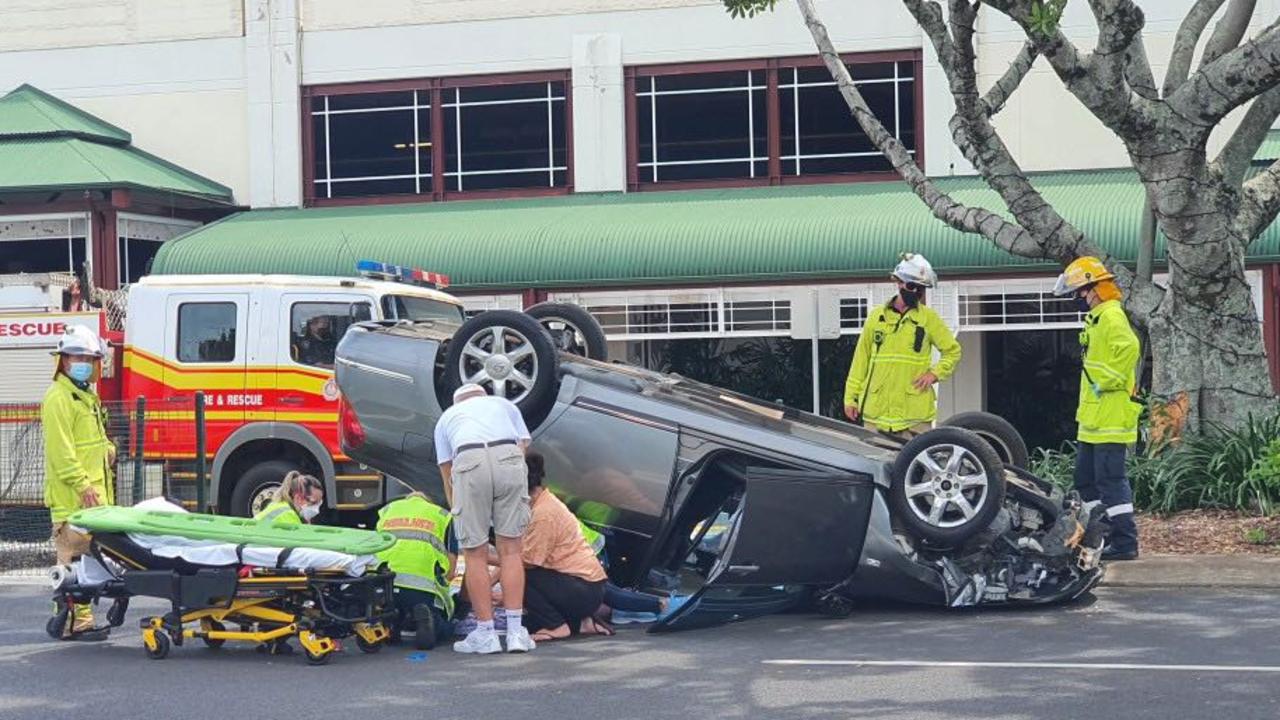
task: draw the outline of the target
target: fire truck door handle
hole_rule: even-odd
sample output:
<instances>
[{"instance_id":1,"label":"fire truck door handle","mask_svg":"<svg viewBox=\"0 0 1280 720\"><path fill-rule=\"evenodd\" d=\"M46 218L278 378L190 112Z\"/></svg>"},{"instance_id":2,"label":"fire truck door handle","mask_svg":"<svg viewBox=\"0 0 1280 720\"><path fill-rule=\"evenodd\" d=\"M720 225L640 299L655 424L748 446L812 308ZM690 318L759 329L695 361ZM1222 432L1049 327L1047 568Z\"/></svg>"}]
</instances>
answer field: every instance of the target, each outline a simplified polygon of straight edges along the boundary
<instances>
[{"instance_id":1,"label":"fire truck door handle","mask_svg":"<svg viewBox=\"0 0 1280 720\"><path fill-rule=\"evenodd\" d=\"M284 396L279 399L280 404L287 405L302 405L304 401L300 396Z\"/></svg>"}]
</instances>

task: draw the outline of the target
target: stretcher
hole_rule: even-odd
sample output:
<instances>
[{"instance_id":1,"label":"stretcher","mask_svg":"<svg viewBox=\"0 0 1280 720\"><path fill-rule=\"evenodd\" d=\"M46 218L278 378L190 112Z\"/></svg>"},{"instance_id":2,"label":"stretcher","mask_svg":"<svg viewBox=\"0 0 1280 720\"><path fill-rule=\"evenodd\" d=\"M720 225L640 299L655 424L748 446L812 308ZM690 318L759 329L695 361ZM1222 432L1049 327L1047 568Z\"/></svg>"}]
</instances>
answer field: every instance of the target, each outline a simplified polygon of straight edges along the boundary
<instances>
[{"instance_id":1,"label":"stretcher","mask_svg":"<svg viewBox=\"0 0 1280 720\"><path fill-rule=\"evenodd\" d=\"M69 522L92 533L89 553L72 566L53 569L56 611L46 628L51 637L61 638L77 604L113 601L107 613L108 627L122 625L131 597L153 597L169 601L169 612L140 619L144 649L149 657L160 660L185 641L198 639L212 649L231 641L249 642L272 651L294 637L309 664L325 664L340 647L343 639L353 636L360 651L377 652L390 635L387 623L394 618L393 573L379 568L373 554L353 555L340 549L384 549L394 543L393 535L326 527L320 549L308 547L308 533L261 523L253 527L238 519L184 513L178 507L150 500L151 508L110 508L111 513L86 511L73 515ZM158 535L153 532L180 533L184 527L199 527L190 533Z\"/></svg>"}]
</instances>

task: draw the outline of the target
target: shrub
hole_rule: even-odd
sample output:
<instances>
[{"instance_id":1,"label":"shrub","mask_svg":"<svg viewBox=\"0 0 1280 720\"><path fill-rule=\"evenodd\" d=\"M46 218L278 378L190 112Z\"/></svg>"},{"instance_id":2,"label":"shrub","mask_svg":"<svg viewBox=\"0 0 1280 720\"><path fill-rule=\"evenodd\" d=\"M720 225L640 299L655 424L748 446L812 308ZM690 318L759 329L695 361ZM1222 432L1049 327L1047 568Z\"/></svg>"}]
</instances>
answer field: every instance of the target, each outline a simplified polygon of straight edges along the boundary
<instances>
[{"instance_id":1,"label":"shrub","mask_svg":"<svg viewBox=\"0 0 1280 720\"><path fill-rule=\"evenodd\" d=\"M1178 445L1165 448L1153 455L1130 454L1127 464L1127 475L1133 487L1135 506L1144 511L1164 513L1197 508L1239 510L1272 515L1280 504L1280 415L1263 419L1251 418L1237 429L1211 425L1201 434L1184 438ZM1037 449L1031 463L1034 473L1065 488L1071 488L1076 450L1072 442L1057 450Z\"/></svg>"}]
</instances>

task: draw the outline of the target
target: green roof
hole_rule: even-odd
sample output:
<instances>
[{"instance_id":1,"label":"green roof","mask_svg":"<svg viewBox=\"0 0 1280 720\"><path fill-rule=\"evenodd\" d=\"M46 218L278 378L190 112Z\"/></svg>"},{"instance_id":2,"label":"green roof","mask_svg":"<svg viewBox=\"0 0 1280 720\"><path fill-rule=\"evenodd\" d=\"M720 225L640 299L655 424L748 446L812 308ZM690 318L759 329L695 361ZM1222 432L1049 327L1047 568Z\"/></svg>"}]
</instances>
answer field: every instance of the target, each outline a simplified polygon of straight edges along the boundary
<instances>
[{"instance_id":1,"label":"green roof","mask_svg":"<svg viewBox=\"0 0 1280 720\"><path fill-rule=\"evenodd\" d=\"M231 204L233 195L227 187L134 147L129 133L29 85L22 85L0 99L0 193L128 188L179 194L218 204Z\"/></svg>"},{"instance_id":2,"label":"green roof","mask_svg":"<svg viewBox=\"0 0 1280 720\"><path fill-rule=\"evenodd\" d=\"M954 231L935 219L901 181L735 189L574 195L551 198L248 211L202 227L162 246L152 269L157 274L271 273L352 276L357 259L372 259L446 273L460 289L598 286L881 277L902 250L923 252L940 271L955 274L1051 268L1004 253L983 238ZM1047 199L1098 243L1125 260L1135 259L1144 191L1131 170L1037 174L1033 181ZM979 178L947 178L936 182L959 201L1000 209L999 199ZM1254 247L1254 256L1280 257L1280 225L1273 225Z\"/></svg>"},{"instance_id":3,"label":"green roof","mask_svg":"<svg viewBox=\"0 0 1280 720\"><path fill-rule=\"evenodd\" d=\"M1280 158L1280 129L1272 129L1268 133L1259 150L1254 157L1254 161L1270 162Z\"/></svg>"}]
</instances>

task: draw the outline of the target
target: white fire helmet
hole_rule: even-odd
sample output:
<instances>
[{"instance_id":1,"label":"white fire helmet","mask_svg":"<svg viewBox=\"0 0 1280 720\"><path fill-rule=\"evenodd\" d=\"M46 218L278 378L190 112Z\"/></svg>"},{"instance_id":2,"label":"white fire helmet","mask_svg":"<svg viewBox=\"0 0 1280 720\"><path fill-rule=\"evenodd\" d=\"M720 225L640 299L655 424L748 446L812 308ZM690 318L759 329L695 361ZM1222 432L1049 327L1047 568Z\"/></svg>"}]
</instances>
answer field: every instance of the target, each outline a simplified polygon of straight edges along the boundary
<instances>
[{"instance_id":1,"label":"white fire helmet","mask_svg":"<svg viewBox=\"0 0 1280 720\"><path fill-rule=\"evenodd\" d=\"M891 276L905 283L911 283L930 288L936 287L937 276L928 260L922 255L914 253L903 252L900 256L900 261Z\"/></svg>"},{"instance_id":2,"label":"white fire helmet","mask_svg":"<svg viewBox=\"0 0 1280 720\"><path fill-rule=\"evenodd\" d=\"M101 341L96 333L84 326L78 325L68 325L59 340L56 348L51 354L58 355L81 355L102 358L104 354Z\"/></svg>"}]
</instances>

